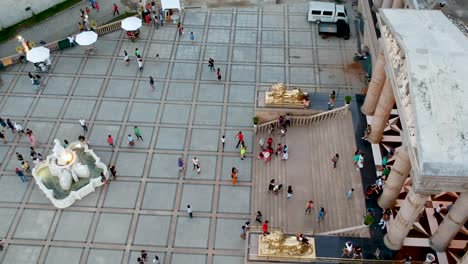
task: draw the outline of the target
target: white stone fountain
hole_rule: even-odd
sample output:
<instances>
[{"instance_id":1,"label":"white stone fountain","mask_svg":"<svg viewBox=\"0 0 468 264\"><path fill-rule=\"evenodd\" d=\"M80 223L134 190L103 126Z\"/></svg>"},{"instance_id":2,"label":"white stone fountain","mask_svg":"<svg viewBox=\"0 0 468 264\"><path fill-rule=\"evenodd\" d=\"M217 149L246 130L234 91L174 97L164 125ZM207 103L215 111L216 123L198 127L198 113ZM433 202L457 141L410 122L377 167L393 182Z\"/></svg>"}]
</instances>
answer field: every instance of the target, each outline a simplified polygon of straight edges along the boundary
<instances>
[{"instance_id":1,"label":"white stone fountain","mask_svg":"<svg viewBox=\"0 0 468 264\"><path fill-rule=\"evenodd\" d=\"M107 168L87 145L78 141L70 143L65 149L61 144L59 140L55 139L54 142L53 153L44 161L37 163L32 172L35 182L51 201L54 206L58 208L65 208L70 206L77 200L81 199L103 184L101 180L101 171L107 179L109 175Z\"/></svg>"}]
</instances>

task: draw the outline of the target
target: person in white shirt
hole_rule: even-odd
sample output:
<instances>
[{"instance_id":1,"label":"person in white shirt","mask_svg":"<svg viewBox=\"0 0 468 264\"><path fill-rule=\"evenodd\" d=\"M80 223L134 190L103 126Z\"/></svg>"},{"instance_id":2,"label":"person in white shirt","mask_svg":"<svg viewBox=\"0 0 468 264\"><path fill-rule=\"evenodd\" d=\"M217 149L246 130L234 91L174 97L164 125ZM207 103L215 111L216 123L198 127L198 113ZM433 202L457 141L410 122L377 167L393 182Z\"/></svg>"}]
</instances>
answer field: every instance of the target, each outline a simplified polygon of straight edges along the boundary
<instances>
[{"instance_id":1,"label":"person in white shirt","mask_svg":"<svg viewBox=\"0 0 468 264\"><path fill-rule=\"evenodd\" d=\"M22 135L24 133L24 129L23 129L22 125L16 122L15 121L14 126L15 130L20 134L18 135Z\"/></svg>"},{"instance_id":2,"label":"person in white shirt","mask_svg":"<svg viewBox=\"0 0 468 264\"><path fill-rule=\"evenodd\" d=\"M155 257L152 262L154 264L160 264L160 261L158 256L156 254Z\"/></svg>"},{"instance_id":3,"label":"person in white shirt","mask_svg":"<svg viewBox=\"0 0 468 264\"><path fill-rule=\"evenodd\" d=\"M84 131L85 132L89 131L88 130L86 123L86 121L81 117L79 121L81 126L82 126L82 127Z\"/></svg>"},{"instance_id":4,"label":"person in white shirt","mask_svg":"<svg viewBox=\"0 0 468 264\"><path fill-rule=\"evenodd\" d=\"M75 41L75 37L71 35L66 38L68 39L71 46L75 46L76 45Z\"/></svg>"},{"instance_id":5,"label":"person in white shirt","mask_svg":"<svg viewBox=\"0 0 468 264\"><path fill-rule=\"evenodd\" d=\"M199 162L197 158L195 156L192 160L193 166L193 170L197 169L197 165L199 165Z\"/></svg>"},{"instance_id":6,"label":"person in white shirt","mask_svg":"<svg viewBox=\"0 0 468 264\"><path fill-rule=\"evenodd\" d=\"M190 205L187 205L187 211L189 215L190 218L194 217L193 216L193 211Z\"/></svg>"}]
</instances>

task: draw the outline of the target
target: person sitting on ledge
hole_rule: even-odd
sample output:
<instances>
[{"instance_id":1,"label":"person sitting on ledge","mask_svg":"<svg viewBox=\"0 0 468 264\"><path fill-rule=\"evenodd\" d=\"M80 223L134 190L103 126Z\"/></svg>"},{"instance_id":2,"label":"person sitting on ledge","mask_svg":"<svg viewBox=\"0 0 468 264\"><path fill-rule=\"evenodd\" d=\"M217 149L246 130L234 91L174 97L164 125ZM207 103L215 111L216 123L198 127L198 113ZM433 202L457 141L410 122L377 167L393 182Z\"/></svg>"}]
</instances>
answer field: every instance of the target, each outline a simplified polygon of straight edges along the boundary
<instances>
[{"instance_id":1,"label":"person sitting on ledge","mask_svg":"<svg viewBox=\"0 0 468 264\"><path fill-rule=\"evenodd\" d=\"M360 139L367 140L367 138L371 132L371 125L370 127L369 123L364 131L364 136Z\"/></svg>"},{"instance_id":2,"label":"person sitting on ledge","mask_svg":"<svg viewBox=\"0 0 468 264\"><path fill-rule=\"evenodd\" d=\"M302 234L298 234L300 233L296 234L296 240L307 245L309 245L309 240L301 233Z\"/></svg>"}]
</instances>

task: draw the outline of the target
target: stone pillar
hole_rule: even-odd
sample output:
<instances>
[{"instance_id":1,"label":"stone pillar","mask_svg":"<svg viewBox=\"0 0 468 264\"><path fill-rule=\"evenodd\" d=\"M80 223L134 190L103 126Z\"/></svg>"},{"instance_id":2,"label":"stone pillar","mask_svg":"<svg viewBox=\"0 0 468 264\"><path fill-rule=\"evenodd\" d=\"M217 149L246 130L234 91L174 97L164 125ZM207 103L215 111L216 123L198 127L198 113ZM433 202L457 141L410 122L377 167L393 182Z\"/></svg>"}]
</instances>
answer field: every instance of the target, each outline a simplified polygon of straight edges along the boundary
<instances>
[{"instance_id":1,"label":"stone pillar","mask_svg":"<svg viewBox=\"0 0 468 264\"><path fill-rule=\"evenodd\" d=\"M377 8L381 8L383 3L383 0L374 0L373 3L374 3L374 7Z\"/></svg>"},{"instance_id":2,"label":"stone pillar","mask_svg":"<svg viewBox=\"0 0 468 264\"><path fill-rule=\"evenodd\" d=\"M392 8L393 8L396 9L394 8L399 9L404 8L404 1L402 0L393 0Z\"/></svg>"},{"instance_id":3,"label":"stone pillar","mask_svg":"<svg viewBox=\"0 0 468 264\"><path fill-rule=\"evenodd\" d=\"M387 227L388 233L384 237L384 243L389 249L394 250L399 250L403 245L404 240L408 234L414 223L421 213L424 207L425 203L429 197L429 195L415 193L412 188L407 195L395 219L391 219Z\"/></svg>"},{"instance_id":4,"label":"stone pillar","mask_svg":"<svg viewBox=\"0 0 468 264\"><path fill-rule=\"evenodd\" d=\"M366 115L373 115L375 111L385 80L386 76L385 71L385 57L382 48L379 54L378 54L376 63L372 73L372 76L363 106L361 108L361 112Z\"/></svg>"},{"instance_id":5,"label":"stone pillar","mask_svg":"<svg viewBox=\"0 0 468 264\"><path fill-rule=\"evenodd\" d=\"M407 152L402 146L396 154L396 160L392 168L388 178L383 187L383 192L378 201L379 206L384 209L392 208L409 174L411 169L411 165L409 157Z\"/></svg>"},{"instance_id":6,"label":"stone pillar","mask_svg":"<svg viewBox=\"0 0 468 264\"><path fill-rule=\"evenodd\" d=\"M381 92L377 106L372 120L371 127L371 132L367 138L368 141L376 144L380 142L385 128L387 124L391 111L395 103L395 99L393 93L390 80L387 78Z\"/></svg>"},{"instance_id":7,"label":"stone pillar","mask_svg":"<svg viewBox=\"0 0 468 264\"><path fill-rule=\"evenodd\" d=\"M393 0L383 0L382 8L392 8L393 2Z\"/></svg>"},{"instance_id":8,"label":"stone pillar","mask_svg":"<svg viewBox=\"0 0 468 264\"><path fill-rule=\"evenodd\" d=\"M441 224L429 240L430 245L435 251L440 252L445 252L448 246L460 229L465 223L468 219L468 193L465 192L461 194L451 208Z\"/></svg>"}]
</instances>

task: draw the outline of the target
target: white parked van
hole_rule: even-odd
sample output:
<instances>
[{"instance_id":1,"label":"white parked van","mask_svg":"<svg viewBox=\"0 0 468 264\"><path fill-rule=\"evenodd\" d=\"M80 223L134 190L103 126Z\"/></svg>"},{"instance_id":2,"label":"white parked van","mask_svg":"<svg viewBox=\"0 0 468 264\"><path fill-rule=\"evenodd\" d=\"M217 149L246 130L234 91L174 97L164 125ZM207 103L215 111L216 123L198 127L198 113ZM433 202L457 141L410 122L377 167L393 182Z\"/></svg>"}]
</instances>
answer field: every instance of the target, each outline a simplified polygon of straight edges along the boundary
<instances>
[{"instance_id":1,"label":"white parked van","mask_svg":"<svg viewBox=\"0 0 468 264\"><path fill-rule=\"evenodd\" d=\"M316 23L325 22L329 22L334 23L339 20L343 20L348 24L348 18L346 8L342 5L338 5L334 3L326 2L313 1L309 2L308 19L309 22L318 22Z\"/></svg>"}]
</instances>

